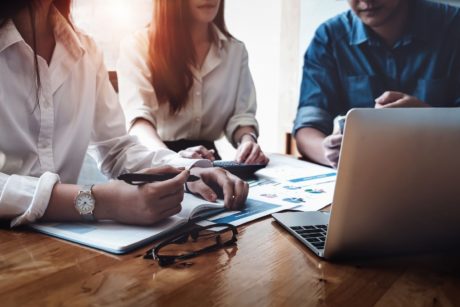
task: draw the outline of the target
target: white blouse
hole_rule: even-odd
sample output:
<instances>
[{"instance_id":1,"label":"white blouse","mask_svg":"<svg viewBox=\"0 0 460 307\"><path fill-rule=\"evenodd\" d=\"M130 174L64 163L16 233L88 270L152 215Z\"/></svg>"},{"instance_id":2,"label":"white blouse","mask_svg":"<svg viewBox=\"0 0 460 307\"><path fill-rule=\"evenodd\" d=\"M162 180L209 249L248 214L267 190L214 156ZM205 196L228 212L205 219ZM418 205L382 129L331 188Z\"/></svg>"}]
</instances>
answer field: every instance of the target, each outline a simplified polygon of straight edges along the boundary
<instances>
[{"instance_id":1,"label":"white blouse","mask_svg":"<svg viewBox=\"0 0 460 307\"><path fill-rule=\"evenodd\" d=\"M172 141L182 139L215 141L224 134L233 145L232 135L239 126L253 126L258 132L258 124L255 118L256 108L256 96L255 89L248 65L248 54L243 43L235 39L229 39L220 32L218 28L214 26L219 42L212 44L200 71L193 68L194 81L188 96L187 105L177 114L171 115L167 104L159 105L154 89L151 83L151 73L148 61L148 50L149 46L148 29L144 29L127 38L122 42L117 66L120 102L125 113L128 129L134 123L135 119L140 118L146 119L154 125L161 139L165 141Z\"/></svg>"},{"instance_id":2,"label":"white blouse","mask_svg":"<svg viewBox=\"0 0 460 307\"><path fill-rule=\"evenodd\" d=\"M41 86L39 93L39 101L37 105L33 50L23 39L12 21L8 21L0 30L0 150L8 156L22 160L22 166L10 174L0 173L0 218L12 218L12 226L33 221L41 217L46 210L54 184L60 181L64 183L76 183L88 145L91 154L104 174L110 177L115 177L126 171L136 171L150 166L168 164L179 166L186 166L197 162L180 158L177 154L168 150L160 150L152 151L136 143L137 139L127 135L124 116L108 78L108 74L103 64L102 54L88 36L74 31L64 18L56 9L52 8L51 16L56 42L56 46L49 65L43 58L38 57ZM205 161L200 161L201 165L210 165Z\"/></svg>"}]
</instances>

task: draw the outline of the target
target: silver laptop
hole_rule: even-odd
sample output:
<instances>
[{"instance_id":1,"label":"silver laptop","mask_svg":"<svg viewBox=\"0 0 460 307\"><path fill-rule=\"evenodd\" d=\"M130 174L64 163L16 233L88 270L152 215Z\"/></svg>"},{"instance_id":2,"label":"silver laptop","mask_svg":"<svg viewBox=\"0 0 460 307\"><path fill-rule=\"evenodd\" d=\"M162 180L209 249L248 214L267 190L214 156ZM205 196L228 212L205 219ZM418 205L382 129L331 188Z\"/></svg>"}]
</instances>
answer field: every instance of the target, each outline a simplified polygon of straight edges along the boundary
<instances>
[{"instance_id":1,"label":"silver laptop","mask_svg":"<svg viewBox=\"0 0 460 307\"><path fill-rule=\"evenodd\" d=\"M347 115L335 189L330 215L320 212L296 212L273 214L274 218L291 233L321 257L328 259L350 258L440 250L460 246L460 108L422 108L418 109L353 109Z\"/></svg>"}]
</instances>

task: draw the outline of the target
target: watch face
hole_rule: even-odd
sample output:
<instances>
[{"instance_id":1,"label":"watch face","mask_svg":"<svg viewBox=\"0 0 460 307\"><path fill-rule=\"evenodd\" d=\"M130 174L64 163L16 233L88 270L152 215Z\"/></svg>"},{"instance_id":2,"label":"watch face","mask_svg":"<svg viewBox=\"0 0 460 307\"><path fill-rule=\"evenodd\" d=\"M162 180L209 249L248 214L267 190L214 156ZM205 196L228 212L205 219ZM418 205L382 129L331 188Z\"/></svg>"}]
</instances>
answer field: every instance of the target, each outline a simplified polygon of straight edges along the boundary
<instances>
[{"instance_id":1,"label":"watch face","mask_svg":"<svg viewBox=\"0 0 460 307\"><path fill-rule=\"evenodd\" d=\"M89 214L93 211L94 207L94 199L91 194L87 193L80 193L77 198L76 200L76 204L75 205L80 214Z\"/></svg>"}]
</instances>

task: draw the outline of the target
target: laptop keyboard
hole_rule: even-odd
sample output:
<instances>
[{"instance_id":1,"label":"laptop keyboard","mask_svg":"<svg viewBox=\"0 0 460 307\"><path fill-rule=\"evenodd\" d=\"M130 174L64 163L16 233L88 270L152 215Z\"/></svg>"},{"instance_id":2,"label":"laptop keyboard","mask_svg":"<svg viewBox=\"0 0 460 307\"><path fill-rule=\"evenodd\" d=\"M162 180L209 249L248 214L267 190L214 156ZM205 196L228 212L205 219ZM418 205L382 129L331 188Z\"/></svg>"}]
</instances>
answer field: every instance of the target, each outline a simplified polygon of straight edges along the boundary
<instances>
[{"instance_id":1,"label":"laptop keyboard","mask_svg":"<svg viewBox=\"0 0 460 307\"><path fill-rule=\"evenodd\" d=\"M316 225L312 226L295 226L289 227L304 239L318 249L324 249L325 242L326 238L327 229L327 225Z\"/></svg>"}]
</instances>

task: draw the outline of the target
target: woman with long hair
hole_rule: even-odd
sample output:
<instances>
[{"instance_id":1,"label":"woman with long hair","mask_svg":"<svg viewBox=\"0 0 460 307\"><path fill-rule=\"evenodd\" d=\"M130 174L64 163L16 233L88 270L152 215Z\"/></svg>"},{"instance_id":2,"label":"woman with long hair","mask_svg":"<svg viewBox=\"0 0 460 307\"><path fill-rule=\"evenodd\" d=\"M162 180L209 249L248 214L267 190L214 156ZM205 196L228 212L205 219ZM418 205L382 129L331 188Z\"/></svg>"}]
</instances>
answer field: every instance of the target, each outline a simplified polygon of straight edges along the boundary
<instances>
[{"instance_id":1,"label":"woman with long hair","mask_svg":"<svg viewBox=\"0 0 460 307\"><path fill-rule=\"evenodd\" d=\"M0 172L0 219L10 219L13 226L40 220L53 221L93 221L97 219L109 219L124 223L141 224L151 224L179 212L184 190L184 185L190 173L200 176L202 180L187 184L187 188L212 202L223 189L226 207L237 208L244 203L248 189L247 184L221 169L197 167L210 165L209 161L184 159L172 151L164 149L149 150L127 134L123 114L103 63L102 55L92 40L74 28L70 22L70 0L6 0L0 2L0 143L0 151L7 156L22 160L15 169ZM173 179L136 186L116 180L103 184L82 187L75 185L88 147L103 173L112 178L126 172L171 173L176 175Z\"/></svg>"},{"instance_id":2,"label":"woman with long hair","mask_svg":"<svg viewBox=\"0 0 460 307\"><path fill-rule=\"evenodd\" d=\"M226 28L224 17L224 0L154 0L153 17L149 27L136 33L122 42L118 66L119 98L126 115L127 125L131 134L138 136L142 143L152 148L169 148L180 153L184 157L214 159L219 157L213 142L224 134L237 149L235 161L247 163L268 163L267 158L257 143L258 131L258 124L255 118L256 106L255 89L248 65L248 55L244 44L233 37Z\"/></svg>"}]
</instances>

